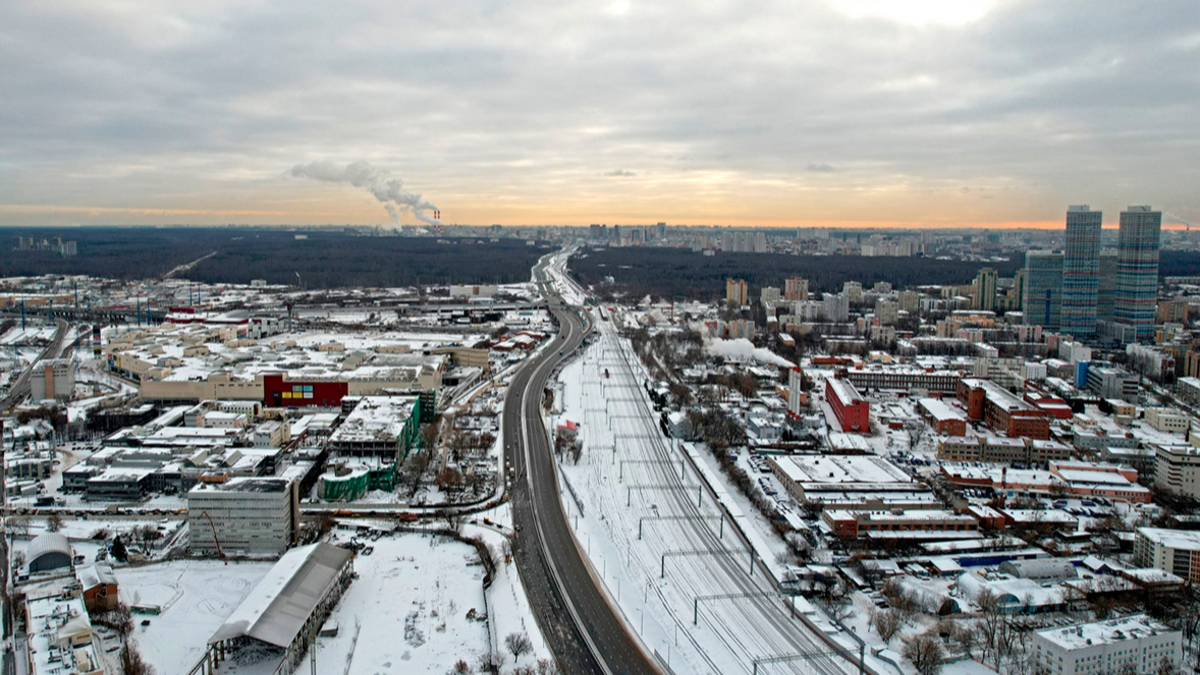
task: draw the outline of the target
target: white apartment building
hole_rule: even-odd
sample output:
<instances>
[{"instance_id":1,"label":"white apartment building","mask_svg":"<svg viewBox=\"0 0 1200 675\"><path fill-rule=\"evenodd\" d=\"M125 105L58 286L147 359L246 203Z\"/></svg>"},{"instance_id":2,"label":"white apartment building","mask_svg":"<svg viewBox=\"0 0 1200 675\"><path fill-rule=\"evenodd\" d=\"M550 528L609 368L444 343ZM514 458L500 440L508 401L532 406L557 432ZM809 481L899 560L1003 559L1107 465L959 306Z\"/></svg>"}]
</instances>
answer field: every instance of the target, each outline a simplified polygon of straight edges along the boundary
<instances>
[{"instance_id":1,"label":"white apartment building","mask_svg":"<svg viewBox=\"0 0 1200 675\"><path fill-rule=\"evenodd\" d=\"M1193 497L1200 497L1200 449L1182 443L1178 445L1156 445L1155 450L1155 486L1167 492L1177 495Z\"/></svg>"},{"instance_id":2,"label":"white apartment building","mask_svg":"<svg viewBox=\"0 0 1200 675\"><path fill-rule=\"evenodd\" d=\"M31 395L33 400L56 399L66 400L72 398L76 379L76 365L73 359L53 359L41 361L33 367L30 376Z\"/></svg>"},{"instance_id":3,"label":"white apartment building","mask_svg":"<svg viewBox=\"0 0 1200 675\"><path fill-rule=\"evenodd\" d=\"M1144 527L1137 530L1134 547L1135 562L1142 567L1153 567L1176 575L1193 583L1200 581L1200 532L1159 528Z\"/></svg>"},{"instance_id":4,"label":"white apartment building","mask_svg":"<svg viewBox=\"0 0 1200 675\"><path fill-rule=\"evenodd\" d=\"M298 521L299 508L297 488L293 482L280 478L249 477L232 479L220 484L201 483L188 492L188 519L192 551L213 555L219 551L226 555L235 553L280 555L293 543Z\"/></svg>"},{"instance_id":5,"label":"white apartment building","mask_svg":"<svg viewBox=\"0 0 1200 675\"><path fill-rule=\"evenodd\" d=\"M1123 671L1131 666L1134 673L1155 673L1164 659L1179 669L1182 659L1181 633L1144 615L1134 615L1118 619L1036 631L1032 642L1036 675L1106 675Z\"/></svg>"}]
</instances>

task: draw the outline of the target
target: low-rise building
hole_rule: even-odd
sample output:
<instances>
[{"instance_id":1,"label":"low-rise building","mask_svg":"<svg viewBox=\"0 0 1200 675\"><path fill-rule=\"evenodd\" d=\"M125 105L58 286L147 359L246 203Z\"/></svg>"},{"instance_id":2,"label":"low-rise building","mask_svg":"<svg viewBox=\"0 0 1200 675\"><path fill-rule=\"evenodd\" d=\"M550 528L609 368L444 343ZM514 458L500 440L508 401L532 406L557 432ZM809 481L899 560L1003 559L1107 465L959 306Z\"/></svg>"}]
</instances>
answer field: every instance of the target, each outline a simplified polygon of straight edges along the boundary
<instances>
[{"instance_id":1,"label":"low-rise building","mask_svg":"<svg viewBox=\"0 0 1200 675\"><path fill-rule=\"evenodd\" d=\"M72 359L52 359L42 361L35 365L31 371L29 381L32 400L54 399L67 400L73 397L76 378L76 362Z\"/></svg>"},{"instance_id":2,"label":"low-rise building","mask_svg":"<svg viewBox=\"0 0 1200 675\"><path fill-rule=\"evenodd\" d=\"M848 369L844 375L855 387L865 390L890 390L908 392L920 391L927 394L954 395L961 373L946 371L929 372L918 368L886 368L882 369Z\"/></svg>"},{"instance_id":3,"label":"low-rise building","mask_svg":"<svg viewBox=\"0 0 1200 675\"><path fill-rule=\"evenodd\" d=\"M71 673L79 675L104 675L105 669L96 652L89 615L82 599L78 594L65 593L57 595L26 600L26 630L29 642L27 672L37 675L56 675L62 673Z\"/></svg>"},{"instance_id":4,"label":"low-rise building","mask_svg":"<svg viewBox=\"0 0 1200 675\"><path fill-rule=\"evenodd\" d=\"M1137 378L1129 373L1114 367L1108 367L1088 366L1086 377L1086 387L1102 398L1118 398L1133 403L1137 403L1139 388Z\"/></svg>"},{"instance_id":5,"label":"low-rise building","mask_svg":"<svg viewBox=\"0 0 1200 675\"><path fill-rule=\"evenodd\" d=\"M359 399L343 422L330 438L328 446L331 454L341 457L377 457L397 463L404 458L416 442L420 417L420 398L411 396L399 397L366 396Z\"/></svg>"},{"instance_id":6,"label":"low-rise building","mask_svg":"<svg viewBox=\"0 0 1200 675\"><path fill-rule=\"evenodd\" d=\"M900 539L916 541L925 541L949 539L978 538L978 522L973 516L942 509L908 510L898 508L884 511L825 510L822 514L822 520L842 539L866 538L886 541Z\"/></svg>"},{"instance_id":7,"label":"low-rise building","mask_svg":"<svg viewBox=\"0 0 1200 675\"><path fill-rule=\"evenodd\" d=\"M1048 441L1050 414L1029 403L992 381L974 378L965 378L958 381L957 397L966 408L968 418L974 420L983 420L994 430L1008 437L1024 437Z\"/></svg>"},{"instance_id":8,"label":"low-rise building","mask_svg":"<svg viewBox=\"0 0 1200 675\"><path fill-rule=\"evenodd\" d=\"M96 563L91 565L76 567L76 578L80 586L81 594L88 611L108 611L116 608L119 602L118 595L119 590L118 582L111 566L106 563Z\"/></svg>"},{"instance_id":9,"label":"low-rise building","mask_svg":"<svg viewBox=\"0 0 1200 675\"><path fill-rule=\"evenodd\" d=\"M1200 406L1200 378L1190 376L1188 377L1182 377L1177 380L1175 389L1178 396L1192 406Z\"/></svg>"},{"instance_id":10,"label":"low-rise building","mask_svg":"<svg viewBox=\"0 0 1200 675\"><path fill-rule=\"evenodd\" d=\"M1048 463L1051 472L1063 481L1069 494L1080 496L1098 496L1113 500L1134 503L1150 503L1152 494L1149 489L1137 483L1138 473L1131 466L1084 462L1057 461Z\"/></svg>"},{"instance_id":11,"label":"low-rise building","mask_svg":"<svg viewBox=\"0 0 1200 675\"><path fill-rule=\"evenodd\" d=\"M1191 418L1186 414L1172 408L1150 407L1145 409L1144 418L1146 423L1160 432L1185 435L1190 428Z\"/></svg>"},{"instance_id":12,"label":"low-rise building","mask_svg":"<svg viewBox=\"0 0 1200 675\"><path fill-rule=\"evenodd\" d=\"M960 462L1012 463L1030 465L1070 459L1072 448L1056 441L988 436L977 437L962 436L948 438L939 443L938 458L945 461Z\"/></svg>"},{"instance_id":13,"label":"low-rise building","mask_svg":"<svg viewBox=\"0 0 1200 675\"><path fill-rule=\"evenodd\" d=\"M1175 673L1182 663L1182 641L1180 632L1144 615L1135 615L1116 619L1037 631L1033 635L1032 647L1036 672L1057 675L1094 675L1123 672L1145 673L1158 672L1164 662L1171 664Z\"/></svg>"},{"instance_id":14,"label":"low-rise building","mask_svg":"<svg viewBox=\"0 0 1200 675\"><path fill-rule=\"evenodd\" d=\"M960 410L939 399L929 398L923 398L918 403L917 410L932 427L940 434L960 437L965 435L968 422L966 415Z\"/></svg>"}]
</instances>

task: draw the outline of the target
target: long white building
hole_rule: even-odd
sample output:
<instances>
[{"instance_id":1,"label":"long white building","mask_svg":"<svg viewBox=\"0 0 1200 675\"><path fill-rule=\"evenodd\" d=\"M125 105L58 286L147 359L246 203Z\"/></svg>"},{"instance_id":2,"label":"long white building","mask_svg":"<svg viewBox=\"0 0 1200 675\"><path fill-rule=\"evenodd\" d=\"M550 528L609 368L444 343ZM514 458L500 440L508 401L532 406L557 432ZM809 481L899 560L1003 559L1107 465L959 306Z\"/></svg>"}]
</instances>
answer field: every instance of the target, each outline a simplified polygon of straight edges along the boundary
<instances>
[{"instance_id":1,"label":"long white building","mask_svg":"<svg viewBox=\"0 0 1200 675\"><path fill-rule=\"evenodd\" d=\"M1132 673L1155 673L1164 659L1179 669L1182 659L1181 633L1144 615L1136 615L1113 620L1089 623L1063 628L1048 629L1035 632L1032 644L1035 660L1035 672L1050 675L1103 675L1120 672L1132 665Z\"/></svg>"}]
</instances>

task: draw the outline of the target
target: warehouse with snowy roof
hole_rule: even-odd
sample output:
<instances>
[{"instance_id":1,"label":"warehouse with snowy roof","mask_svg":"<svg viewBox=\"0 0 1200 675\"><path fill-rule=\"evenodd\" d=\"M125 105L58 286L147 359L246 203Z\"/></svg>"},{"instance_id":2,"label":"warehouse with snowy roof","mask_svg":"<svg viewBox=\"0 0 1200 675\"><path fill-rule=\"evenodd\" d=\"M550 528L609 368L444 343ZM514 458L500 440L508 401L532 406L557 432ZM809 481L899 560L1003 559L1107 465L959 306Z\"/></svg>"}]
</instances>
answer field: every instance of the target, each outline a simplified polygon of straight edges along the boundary
<instances>
[{"instance_id":1,"label":"warehouse with snowy roof","mask_svg":"<svg viewBox=\"0 0 1200 675\"><path fill-rule=\"evenodd\" d=\"M274 663L268 673L291 674L306 652L309 644L352 579L352 555L349 550L322 542L293 549L281 557L263 579L208 640L208 649L202 661L188 672L207 675L223 672L222 664L236 665L250 661Z\"/></svg>"}]
</instances>

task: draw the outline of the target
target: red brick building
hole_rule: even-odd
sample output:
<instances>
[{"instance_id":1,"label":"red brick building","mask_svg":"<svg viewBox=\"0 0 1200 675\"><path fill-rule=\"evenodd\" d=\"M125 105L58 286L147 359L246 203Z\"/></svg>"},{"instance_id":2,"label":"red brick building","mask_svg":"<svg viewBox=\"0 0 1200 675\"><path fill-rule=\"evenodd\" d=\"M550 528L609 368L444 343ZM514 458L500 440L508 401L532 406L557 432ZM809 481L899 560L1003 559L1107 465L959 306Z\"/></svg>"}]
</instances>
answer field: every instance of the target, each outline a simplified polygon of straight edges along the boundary
<instances>
[{"instance_id":1,"label":"red brick building","mask_svg":"<svg viewBox=\"0 0 1200 675\"><path fill-rule=\"evenodd\" d=\"M1050 413L1034 406L990 380L970 378L959 380L956 398L965 405L968 418L972 420L984 420L988 426L997 432L1009 437L1023 437L1041 440L1049 440Z\"/></svg>"},{"instance_id":2,"label":"red brick building","mask_svg":"<svg viewBox=\"0 0 1200 675\"><path fill-rule=\"evenodd\" d=\"M844 432L855 432L864 433L868 431L870 423L869 408L869 403L861 397L852 384L845 380L830 377L826 382L825 395L827 401L838 420Z\"/></svg>"},{"instance_id":3,"label":"red brick building","mask_svg":"<svg viewBox=\"0 0 1200 675\"><path fill-rule=\"evenodd\" d=\"M967 423L967 418L960 410L938 399L929 398L919 400L917 410L934 429L940 434L957 437L966 435Z\"/></svg>"}]
</instances>

